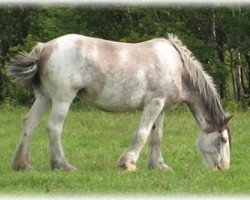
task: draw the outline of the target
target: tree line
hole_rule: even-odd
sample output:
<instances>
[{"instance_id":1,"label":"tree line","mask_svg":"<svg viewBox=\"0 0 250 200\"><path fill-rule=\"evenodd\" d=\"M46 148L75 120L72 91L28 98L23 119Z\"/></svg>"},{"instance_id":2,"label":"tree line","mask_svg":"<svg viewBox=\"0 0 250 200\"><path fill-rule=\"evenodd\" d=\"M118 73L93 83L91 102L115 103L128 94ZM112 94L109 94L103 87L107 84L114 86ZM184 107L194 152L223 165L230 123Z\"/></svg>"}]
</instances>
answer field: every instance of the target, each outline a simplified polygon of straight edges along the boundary
<instances>
[{"instance_id":1,"label":"tree line","mask_svg":"<svg viewBox=\"0 0 250 200\"><path fill-rule=\"evenodd\" d=\"M179 5L155 7L143 6L97 7L99 6L68 6L59 5L55 6L45 6L27 7L23 6L11 7L0 7L0 102L8 100L20 103L25 103L33 101L31 89L26 89L10 82L7 75L7 71L10 61L10 57L19 51L30 51L37 42L45 42L59 36L70 33L75 33L117 41L130 42L138 42L158 37L167 37L167 33L173 33L177 35L203 65L205 69L214 79L221 98L228 100L234 100L249 105L250 103L250 11L250 7L241 5L237 6L220 7L216 6L206 7L201 7L183 6Z\"/></svg>"}]
</instances>

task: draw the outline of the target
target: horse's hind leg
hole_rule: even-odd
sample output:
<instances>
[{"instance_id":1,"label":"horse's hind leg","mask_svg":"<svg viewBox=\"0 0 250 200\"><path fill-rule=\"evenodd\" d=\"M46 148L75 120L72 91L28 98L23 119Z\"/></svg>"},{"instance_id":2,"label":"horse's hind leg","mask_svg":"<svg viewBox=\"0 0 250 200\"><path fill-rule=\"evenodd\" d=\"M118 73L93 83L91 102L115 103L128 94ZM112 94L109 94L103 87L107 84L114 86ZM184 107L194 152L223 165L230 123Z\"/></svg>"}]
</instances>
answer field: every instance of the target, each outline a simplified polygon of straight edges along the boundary
<instances>
[{"instance_id":1,"label":"horse's hind leg","mask_svg":"<svg viewBox=\"0 0 250 200\"><path fill-rule=\"evenodd\" d=\"M17 148L12 164L12 168L15 170L23 170L28 169L30 168L29 161L29 148L32 138L32 136L46 110L47 110L49 102L47 97L44 96L39 93L36 94L36 99L32 107L26 116L23 122L23 127L21 141L18 147Z\"/></svg>"},{"instance_id":2,"label":"horse's hind leg","mask_svg":"<svg viewBox=\"0 0 250 200\"><path fill-rule=\"evenodd\" d=\"M162 139L163 133L163 127L164 113L162 112L158 117L153 126L150 135L151 139L150 143L150 147L149 160L148 166L150 169L154 169L157 168L161 170L168 171L172 171L172 169L163 162L163 159L161 153L160 147Z\"/></svg>"},{"instance_id":3,"label":"horse's hind leg","mask_svg":"<svg viewBox=\"0 0 250 200\"><path fill-rule=\"evenodd\" d=\"M166 99L155 99L145 106L142 115L140 122L139 127L133 141L130 146L120 158L118 162L119 167L129 171L134 171L136 168L136 163L138 159L139 155L140 152L145 143L148 136L157 118L162 111L164 106L165 100Z\"/></svg>"},{"instance_id":4,"label":"horse's hind leg","mask_svg":"<svg viewBox=\"0 0 250 200\"><path fill-rule=\"evenodd\" d=\"M50 143L50 161L52 170L57 169L55 168L65 171L72 171L76 170L76 168L68 163L68 162L64 154L61 143L61 135L63 127L64 120L66 116L72 101L58 101L54 100L56 101L52 101L52 109L49 121L47 127Z\"/></svg>"}]
</instances>

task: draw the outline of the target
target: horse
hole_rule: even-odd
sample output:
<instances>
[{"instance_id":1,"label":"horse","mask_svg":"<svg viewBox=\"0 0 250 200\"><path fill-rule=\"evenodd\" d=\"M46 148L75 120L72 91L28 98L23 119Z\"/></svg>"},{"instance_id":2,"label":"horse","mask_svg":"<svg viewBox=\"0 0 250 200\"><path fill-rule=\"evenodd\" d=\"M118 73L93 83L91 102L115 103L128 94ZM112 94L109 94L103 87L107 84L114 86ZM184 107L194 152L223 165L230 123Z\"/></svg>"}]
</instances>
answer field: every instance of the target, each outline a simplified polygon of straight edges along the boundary
<instances>
[{"instance_id":1,"label":"horse","mask_svg":"<svg viewBox=\"0 0 250 200\"><path fill-rule=\"evenodd\" d=\"M230 115L225 113L221 105L218 93L211 77L204 70L202 65L179 39L175 35L171 34L164 38L157 38L138 43L126 43L112 41L75 34L68 34L51 40L45 43L38 43L30 53L24 52L17 53L11 60L11 64L9 68L9 76L11 80L20 84L34 89L35 101L23 122L21 141L17 147L12 163L12 169L17 170L23 170L30 169L29 158L29 147L34 133L44 113L51 107L51 111L47 126L47 130L49 138L50 156L50 164L52 170L58 169L62 171L76 171L75 167L69 163L64 153L61 143L61 135L65 118L72 102L76 97L89 102L101 109L113 112L123 112L138 109L142 110L140 121L135 135L131 143L118 160L118 167L127 171L136 171L136 164L141 150L150 135L150 147L148 165L148 169L159 169L165 171L173 171L163 160L160 147L163 135L163 124L165 111L176 105L183 103L187 104L199 127L200 131L197 141L197 147L207 167L214 170L225 170L229 168L230 162L231 135L229 125Z\"/></svg>"}]
</instances>

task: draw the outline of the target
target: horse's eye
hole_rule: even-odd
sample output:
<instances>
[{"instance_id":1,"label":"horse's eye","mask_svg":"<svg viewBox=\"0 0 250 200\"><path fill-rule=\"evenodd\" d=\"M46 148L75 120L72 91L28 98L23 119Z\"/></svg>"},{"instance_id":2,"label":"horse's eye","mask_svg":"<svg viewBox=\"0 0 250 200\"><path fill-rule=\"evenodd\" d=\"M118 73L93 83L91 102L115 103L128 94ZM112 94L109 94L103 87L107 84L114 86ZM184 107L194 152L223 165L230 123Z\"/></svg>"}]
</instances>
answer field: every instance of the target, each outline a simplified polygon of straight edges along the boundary
<instances>
[{"instance_id":1,"label":"horse's eye","mask_svg":"<svg viewBox=\"0 0 250 200\"><path fill-rule=\"evenodd\" d=\"M226 143L227 142L227 138L223 137L222 138L222 142Z\"/></svg>"}]
</instances>

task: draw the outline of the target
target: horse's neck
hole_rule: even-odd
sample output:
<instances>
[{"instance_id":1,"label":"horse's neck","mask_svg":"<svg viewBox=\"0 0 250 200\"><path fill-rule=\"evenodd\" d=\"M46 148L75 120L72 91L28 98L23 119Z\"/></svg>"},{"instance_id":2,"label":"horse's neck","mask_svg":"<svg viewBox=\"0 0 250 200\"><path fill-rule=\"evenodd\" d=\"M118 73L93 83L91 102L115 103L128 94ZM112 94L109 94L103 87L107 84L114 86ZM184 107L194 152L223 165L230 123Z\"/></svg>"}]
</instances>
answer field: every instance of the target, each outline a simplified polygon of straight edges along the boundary
<instances>
[{"instance_id":1,"label":"horse's neck","mask_svg":"<svg viewBox=\"0 0 250 200\"><path fill-rule=\"evenodd\" d=\"M200 95L192 95L188 101L187 100L187 104L200 128L200 129L204 130L208 128L209 128L208 120L209 122L211 119L211 117L210 117L206 107L205 106Z\"/></svg>"}]
</instances>

